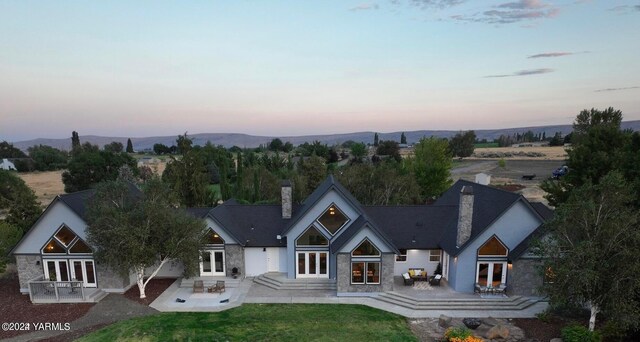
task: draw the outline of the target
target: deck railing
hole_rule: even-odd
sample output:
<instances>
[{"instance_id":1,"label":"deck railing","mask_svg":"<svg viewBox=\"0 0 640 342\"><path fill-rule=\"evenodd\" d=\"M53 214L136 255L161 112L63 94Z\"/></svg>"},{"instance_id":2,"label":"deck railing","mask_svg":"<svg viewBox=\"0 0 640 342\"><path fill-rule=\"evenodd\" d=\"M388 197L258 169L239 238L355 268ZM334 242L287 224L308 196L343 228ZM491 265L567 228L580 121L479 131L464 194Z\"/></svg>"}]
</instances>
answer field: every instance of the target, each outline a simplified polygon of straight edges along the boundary
<instances>
[{"instance_id":1,"label":"deck railing","mask_svg":"<svg viewBox=\"0 0 640 342\"><path fill-rule=\"evenodd\" d=\"M34 303L41 302L70 302L85 301L85 294L83 281L79 281L75 280L71 281L50 281L42 280L44 276L41 276L28 283L29 287L30 300Z\"/></svg>"}]
</instances>

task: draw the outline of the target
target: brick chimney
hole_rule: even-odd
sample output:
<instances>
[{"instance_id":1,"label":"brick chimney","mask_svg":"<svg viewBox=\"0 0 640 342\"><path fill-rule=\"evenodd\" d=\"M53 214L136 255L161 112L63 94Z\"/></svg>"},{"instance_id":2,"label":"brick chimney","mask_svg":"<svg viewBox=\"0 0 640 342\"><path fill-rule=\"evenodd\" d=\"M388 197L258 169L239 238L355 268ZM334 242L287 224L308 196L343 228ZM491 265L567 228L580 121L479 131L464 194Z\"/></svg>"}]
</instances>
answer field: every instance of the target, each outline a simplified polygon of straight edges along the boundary
<instances>
[{"instance_id":1,"label":"brick chimney","mask_svg":"<svg viewBox=\"0 0 640 342\"><path fill-rule=\"evenodd\" d=\"M290 219L292 215L292 183L288 180L282 181L281 188L282 212L282 219Z\"/></svg>"},{"instance_id":2,"label":"brick chimney","mask_svg":"<svg viewBox=\"0 0 640 342\"><path fill-rule=\"evenodd\" d=\"M472 186L463 186L460 194L459 211L458 221L457 228L457 233L456 246L459 247L468 241L471 235L474 199L473 188Z\"/></svg>"}]
</instances>

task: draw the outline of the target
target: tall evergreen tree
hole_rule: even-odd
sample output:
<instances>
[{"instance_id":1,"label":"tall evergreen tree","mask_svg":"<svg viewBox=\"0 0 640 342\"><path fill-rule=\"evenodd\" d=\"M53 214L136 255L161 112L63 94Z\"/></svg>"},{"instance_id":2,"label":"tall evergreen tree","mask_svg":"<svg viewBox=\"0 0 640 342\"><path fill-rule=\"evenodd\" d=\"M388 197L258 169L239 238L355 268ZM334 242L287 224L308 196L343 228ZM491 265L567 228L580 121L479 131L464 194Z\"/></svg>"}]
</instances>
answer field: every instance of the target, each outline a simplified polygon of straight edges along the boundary
<instances>
[{"instance_id":1,"label":"tall evergreen tree","mask_svg":"<svg viewBox=\"0 0 640 342\"><path fill-rule=\"evenodd\" d=\"M374 143L373 143L375 147L376 145L376 148L379 144L379 137L377 131L374 135Z\"/></svg>"},{"instance_id":2,"label":"tall evergreen tree","mask_svg":"<svg viewBox=\"0 0 640 342\"><path fill-rule=\"evenodd\" d=\"M78 150L81 146L80 142L79 135L76 131L73 131L72 134L72 151L74 152L78 151Z\"/></svg>"},{"instance_id":3,"label":"tall evergreen tree","mask_svg":"<svg viewBox=\"0 0 640 342\"><path fill-rule=\"evenodd\" d=\"M402 132L400 140L400 144L407 144L407 140L404 132Z\"/></svg>"},{"instance_id":4,"label":"tall evergreen tree","mask_svg":"<svg viewBox=\"0 0 640 342\"><path fill-rule=\"evenodd\" d=\"M126 152L129 153L134 153L132 142L130 138L127 141Z\"/></svg>"}]
</instances>

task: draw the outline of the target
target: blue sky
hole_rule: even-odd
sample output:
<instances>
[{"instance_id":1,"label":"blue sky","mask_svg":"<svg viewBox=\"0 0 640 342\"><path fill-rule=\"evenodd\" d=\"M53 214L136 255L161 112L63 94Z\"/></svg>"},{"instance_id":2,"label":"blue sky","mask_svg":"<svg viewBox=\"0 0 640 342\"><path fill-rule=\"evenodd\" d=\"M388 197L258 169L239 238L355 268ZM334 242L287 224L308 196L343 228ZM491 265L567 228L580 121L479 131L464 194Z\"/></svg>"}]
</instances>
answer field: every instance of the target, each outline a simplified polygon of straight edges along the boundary
<instances>
[{"instance_id":1,"label":"blue sky","mask_svg":"<svg viewBox=\"0 0 640 342\"><path fill-rule=\"evenodd\" d=\"M292 135L338 133L367 130L385 132L424 129L480 129L571 123L580 109L614 107L623 111L626 120L640 120L640 1L463 0L297 1L54 1L0 1L0 140L16 141L40 137L57 138L70 136L72 129L83 135L131 136L176 135L181 133L232 132L265 135Z\"/></svg>"}]
</instances>

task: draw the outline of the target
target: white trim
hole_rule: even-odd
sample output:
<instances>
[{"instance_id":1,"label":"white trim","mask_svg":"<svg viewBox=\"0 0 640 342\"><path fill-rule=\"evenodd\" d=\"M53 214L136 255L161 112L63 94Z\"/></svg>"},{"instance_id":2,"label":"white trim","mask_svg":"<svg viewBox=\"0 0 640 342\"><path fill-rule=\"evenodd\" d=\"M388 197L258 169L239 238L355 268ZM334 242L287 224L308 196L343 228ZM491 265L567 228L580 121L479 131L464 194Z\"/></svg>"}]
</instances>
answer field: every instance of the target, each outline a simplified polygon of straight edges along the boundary
<instances>
[{"instance_id":1,"label":"white trim","mask_svg":"<svg viewBox=\"0 0 640 342\"><path fill-rule=\"evenodd\" d=\"M351 260L350 275L350 284L355 285L380 285L382 278L382 262L379 260L373 261L366 260L368 261L362 260ZM364 270L363 278L363 282L353 282L353 263L364 263L363 271ZM378 263L378 282L370 282L367 280L368 276L368 264Z\"/></svg>"},{"instance_id":2,"label":"white trim","mask_svg":"<svg viewBox=\"0 0 640 342\"><path fill-rule=\"evenodd\" d=\"M332 236L334 236L346 226L351 220L338 206L335 202L331 202L331 204L316 218L315 222L316 222ZM320 219L332 206L336 208L336 209L342 216L346 218L346 221L334 232L333 233L320 222Z\"/></svg>"},{"instance_id":3,"label":"white trim","mask_svg":"<svg viewBox=\"0 0 640 342\"><path fill-rule=\"evenodd\" d=\"M488 264L487 273L487 284L479 284L482 286L489 286L493 279L489 276L493 277L494 265L497 264L502 264L502 272L500 282L502 284L506 284L507 278L507 261L487 261L477 260L476 271L475 283L479 283L479 279L480 265L483 264Z\"/></svg>"},{"instance_id":4,"label":"white trim","mask_svg":"<svg viewBox=\"0 0 640 342\"><path fill-rule=\"evenodd\" d=\"M199 261L200 269L200 276L226 276L225 253L225 249L206 249L200 251L200 263ZM210 259L210 271L205 273L204 269L204 263L201 254L209 253ZM222 271L217 273L215 265L217 260L215 255L220 252L222 256Z\"/></svg>"},{"instance_id":5,"label":"white trim","mask_svg":"<svg viewBox=\"0 0 640 342\"><path fill-rule=\"evenodd\" d=\"M351 257L354 258L381 258L382 254L380 250L372 241L367 238L364 238L351 252ZM358 249L365 241L368 241L378 253L377 255L353 255L354 251Z\"/></svg>"},{"instance_id":6,"label":"white trim","mask_svg":"<svg viewBox=\"0 0 640 342\"><path fill-rule=\"evenodd\" d=\"M296 278L329 278L329 255L328 251L300 251L296 251L295 263L296 273ZM316 259L315 260L315 273L311 274L310 271L310 267L309 258L310 254L314 254ZM321 273L320 267L321 263L320 260L323 253L325 256L326 268L325 273ZM300 273L299 257L300 253L304 255L304 273Z\"/></svg>"}]
</instances>

